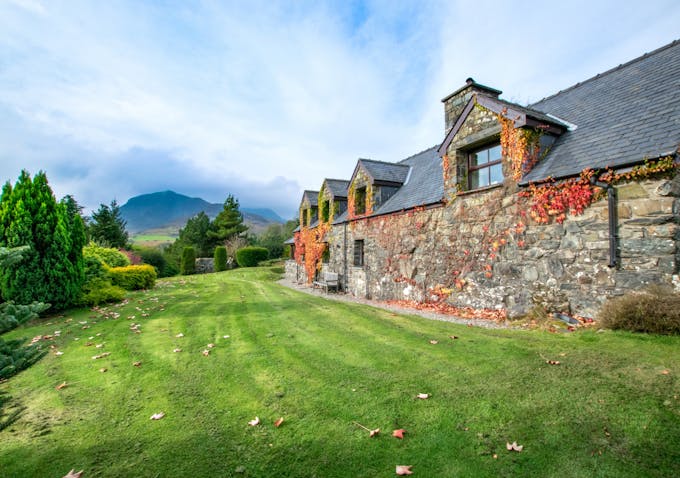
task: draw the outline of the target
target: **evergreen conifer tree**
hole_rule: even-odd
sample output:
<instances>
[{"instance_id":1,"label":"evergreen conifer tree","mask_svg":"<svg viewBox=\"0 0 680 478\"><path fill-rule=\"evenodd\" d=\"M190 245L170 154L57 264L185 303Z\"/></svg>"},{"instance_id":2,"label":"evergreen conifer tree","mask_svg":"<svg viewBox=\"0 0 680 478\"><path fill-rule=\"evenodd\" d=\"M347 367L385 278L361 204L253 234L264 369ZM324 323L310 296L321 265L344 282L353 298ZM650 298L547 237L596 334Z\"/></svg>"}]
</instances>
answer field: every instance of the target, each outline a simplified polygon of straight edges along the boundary
<instances>
[{"instance_id":1,"label":"evergreen conifer tree","mask_svg":"<svg viewBox=\"0 0 680 478\"><path fill-rule=\"evenodd\" d=\"M19 339L10 341L5 341L0 337L0 379L6 379L37 361L45 352L37 345L24 346L24 341ZM0 335L35 317L41 312L47 309L49 305L38 303L27 305L17 305L11 302L0 303ZM28 247L9 249L0 246L0 270L4 270L17 264L21 259L21 255L27 251Z\"/></svg>"},{"instance_id":2,"label":"evergreen conifer tree","mask_svg":"<svg viewBox=\"0 0 680 478\"><path fill-rule=\"evenodd\" d=\"M239 209L239 201L230 194L224 202L223 210L217 216L211 225L211 229L207 234L214 242L214 244L223 244L231 238L239 235L243 232L247 231L248 226L243 223L243 216Z\"/></svg>"},{"instance_id":3,"label":"evergreen conifer tree","mask_svg":"<svg viewBox=\"0 0 680 478\"><path fill-rule=\"evenodd\" d=\"M126 222L123 218L116 200L114 199L109 206L101 203L99 209L92 214L89 230L90 238L99 244L105 246L117 248L125 248L128 246L129 238L126 228Z\"/></svg>"},{"instance_id":4,"label":"evergreen conifer tree","mask_svg":"<svg viewBox=\"0 0 680 478\"><path fill-rule=\"evenodd\" d=\"M32 180L27 171L23 171L13 189L9 183L5 185L0 202L0 246L11 248L21 246L29 246L21 262L11 267L5 267L0 272L0 283L3 298L21 304L28 304L35 301L51 303L56 309L62 309L74 303L80 292L82 277L82 249L73 244L68 224L74 224L78 220L68 218L65 205L56 202L44 172L39 172Z\"/></svg>"}]
</instances>

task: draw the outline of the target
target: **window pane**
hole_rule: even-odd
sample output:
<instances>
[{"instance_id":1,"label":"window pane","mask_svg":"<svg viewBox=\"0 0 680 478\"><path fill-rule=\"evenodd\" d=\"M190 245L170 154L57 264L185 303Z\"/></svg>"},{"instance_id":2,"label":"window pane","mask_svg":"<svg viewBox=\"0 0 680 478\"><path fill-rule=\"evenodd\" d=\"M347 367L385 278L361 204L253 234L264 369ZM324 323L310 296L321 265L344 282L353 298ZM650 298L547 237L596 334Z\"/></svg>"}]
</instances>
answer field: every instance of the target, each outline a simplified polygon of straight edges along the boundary
<instances>
[{"instance_id":1,"label":"window pane","mask_svg":"<svg viewBox=\"0 0 680 478\"><path fill-rule=\"evenodd\" d=\"M490 180L491 184L495 184L502 183L503 181L502 164L500 163L494 165L489 168L490 170Z\"/></svg>"},{"instance_id":2,"label":"window pane","mask_svg":"<svg viewBox=\"0 0 680 478\"><path fill-rule=\"evenodd\" d=\"M483 152L478 152L474 153L471 153L469 157L470 157L470 166L473 167L483 164L487 162L485 153Z\"/></svg>"},{"instance_id":3,"label":"window pane","mask_svg":"<svg viewBox=\"0 0 680 478\"><path fill-rule=\"evenodd\" d=\"M484 167L483 169L472 171L470 173L470 189L475 189L487 186L489 185L489 169Z\"/></svg>"},{"instance_id":4,"label":"window pane","mask_svg":"<svg viewBox=\"0 0 680 478\"><path fill-rule=\"evenodd\" d=\"M492 162L497 161L501 159L501 154L502 150L500 145L498 145L493 147L488 150L488 155L489 157L488 162Z\"/></svg>"}]
</instances>

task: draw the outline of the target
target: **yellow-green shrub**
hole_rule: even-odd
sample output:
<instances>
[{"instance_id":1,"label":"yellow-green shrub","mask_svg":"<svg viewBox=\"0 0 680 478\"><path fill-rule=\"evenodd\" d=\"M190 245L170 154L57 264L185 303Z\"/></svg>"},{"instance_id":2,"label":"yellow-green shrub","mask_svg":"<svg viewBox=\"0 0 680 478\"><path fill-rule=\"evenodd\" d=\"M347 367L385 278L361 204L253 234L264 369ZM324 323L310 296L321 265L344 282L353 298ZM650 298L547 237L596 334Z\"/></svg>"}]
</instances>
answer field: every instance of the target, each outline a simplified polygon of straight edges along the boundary
<instances>
[{"instance_id":1,"label":"yellow-green shrub","mask_svg":"<svg viewBox=\"0 0 680 478\"><path fill-rule=\"evenodd\" d=\"M155 268L147 264L142 265L133 265L122 267L114 267L108 269L112 284L127 290L149 289L154 287L157 276Z\"/></svg>"}]
</instances>

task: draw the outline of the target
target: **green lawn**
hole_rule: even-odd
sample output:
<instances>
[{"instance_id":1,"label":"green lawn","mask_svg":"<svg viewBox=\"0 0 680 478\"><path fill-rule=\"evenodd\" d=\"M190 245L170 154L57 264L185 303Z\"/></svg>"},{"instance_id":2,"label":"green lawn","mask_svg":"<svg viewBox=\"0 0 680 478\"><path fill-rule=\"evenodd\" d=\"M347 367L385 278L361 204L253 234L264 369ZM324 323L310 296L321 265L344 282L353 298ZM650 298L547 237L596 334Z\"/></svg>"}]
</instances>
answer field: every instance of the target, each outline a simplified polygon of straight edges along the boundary
<instances>
[{"instance_id":1,"label":"green lawn","mask_svg":"<svg viewBox=\"0 0 680 478\"><path fill-rule=\"evenodd\" d=\"M11 397L13 406L25 407L16 422L0 432L0 477L62 477L72 468L85 470L83 477L386 477L395 476L395 465L413 465L413 476L430 477L538 476L545 477L664 477L680 475L680 338L588 331L569 334L473 328L313 297L276 285L273 272L258 268L162 281L154 291L132 294L128 305L108 307L119 319L82 309L6 334L10 337L62 333L53 343L58 346L39 363L0 386L0 392ZM374 439L353 421L382 432ZM515 441L524 447L521 452L508 451L505 443ZM403 441L390 436L398 428L407 430ZM150 415L163 411L165 418L152 422ZM258 415L262 423L254 428L247 423ZM208 356L201 355L209 343L215 343ZM418 392L432 395L426 400L416 399ZM285 421L278 429L273 422L281 416ZM95 360L91 357L106 352L111 355ZM141 334L130 329L140 323Z\"/></svg>"}]
</instances>

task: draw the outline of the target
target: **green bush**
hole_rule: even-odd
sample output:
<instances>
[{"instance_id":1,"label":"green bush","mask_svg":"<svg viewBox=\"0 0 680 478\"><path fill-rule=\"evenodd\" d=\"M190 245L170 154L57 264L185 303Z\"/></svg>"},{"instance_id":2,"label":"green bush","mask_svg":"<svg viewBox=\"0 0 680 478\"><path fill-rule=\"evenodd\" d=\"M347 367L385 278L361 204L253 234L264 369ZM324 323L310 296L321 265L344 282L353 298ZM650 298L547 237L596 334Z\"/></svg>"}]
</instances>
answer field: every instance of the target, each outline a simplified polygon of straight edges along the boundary
<instances>
[{"instance_id":1,"label":"green bush","mask_svg":"<svg viewBox=\"0 0 680 478\"><path fill-rule=\"evenodd\" d=\"M217 272L223 271L227 269L227 252L225 246L216 246L214 254L214 271Z\"/></svg>"},{"instance_id":2,"label":"green bush","mask_svg":"<svg viewBox=\"0 0 680 478\"><path fill-rule=\"evenodd\" d=\"M265 261L268 257L268 250L263 247L249 246L241 249L237 250L236 255L236 259L239 266L244 267L252 267L257 266L260 261Z\"/></svg>"},{"instance_id":3,"label":"green bush","mask_svg":"<svg viewBox=\"0 0 680 478\"><path fill-rule=\"evenodd\" d=\"M83 248L83 254L84 258L93 257L97 259L104 264L110 267L122 267L130 265L130 260L125 254L114 248L101 247L92 242Z\"/></svg>"},{"instance_id":4,"label":"green bush","mask_svg":"<svg viewBox=\"0 0 680 478\"><path fill-rule=\"evenodd\" d=\"M194 247L185 247L182 252L182 255L180 267L180 273L183 275L190 275L195 273L195 267L196 253Z\"/></svg>"},{"instance_id":5,"label":"green bush","mask_svg":"<svg viewBox=\"0 0 680 478\"><path fill-rule=\"evenodd\" d=\"M656 286L652 286L640 292L632 293L608 301L602 308L597 317L602 328L669 335L680 335L680 295L667 288Z\"/></svg>"},{"instance_id":6,"label":"green bush","mask_svg":"<svg viewBox=\"0 0 680 478\"><path fill-rule=\"evenodd\" d=\"M121 287L127 290L132 290L149 289L154 287L157 276L155 268L147 264L142 265L133 265L122 267L115 267L108 270L113 285Z\"/></svg>"},{"instance_id":7,"label":"green bush","mask_svg":"<svg viewBox=\"0 0 680 478\"><path fill-rule=\"evenodd\" d=\"M85 306L95 306L106 303L115 302L119 302L123 300L125 296L125 290L120 287L112 285L110 280L101 278L93 278L84 284L81 298L80 296L79 304Z\"/></svg>"},{"instance_id":8,"label":"green bush","mask_svg":"<svg viewBox=\"0 0 680 478\"><path fill-rule=\"evenodd\" d=\"M142 259L143 263L152 265L156 270L159 277L169 277L177 274L176 268L168 264L168 262L162 252L157 249L148 247L141 248L136 248L135 251Z\"/></svg>"}]
</instances>

